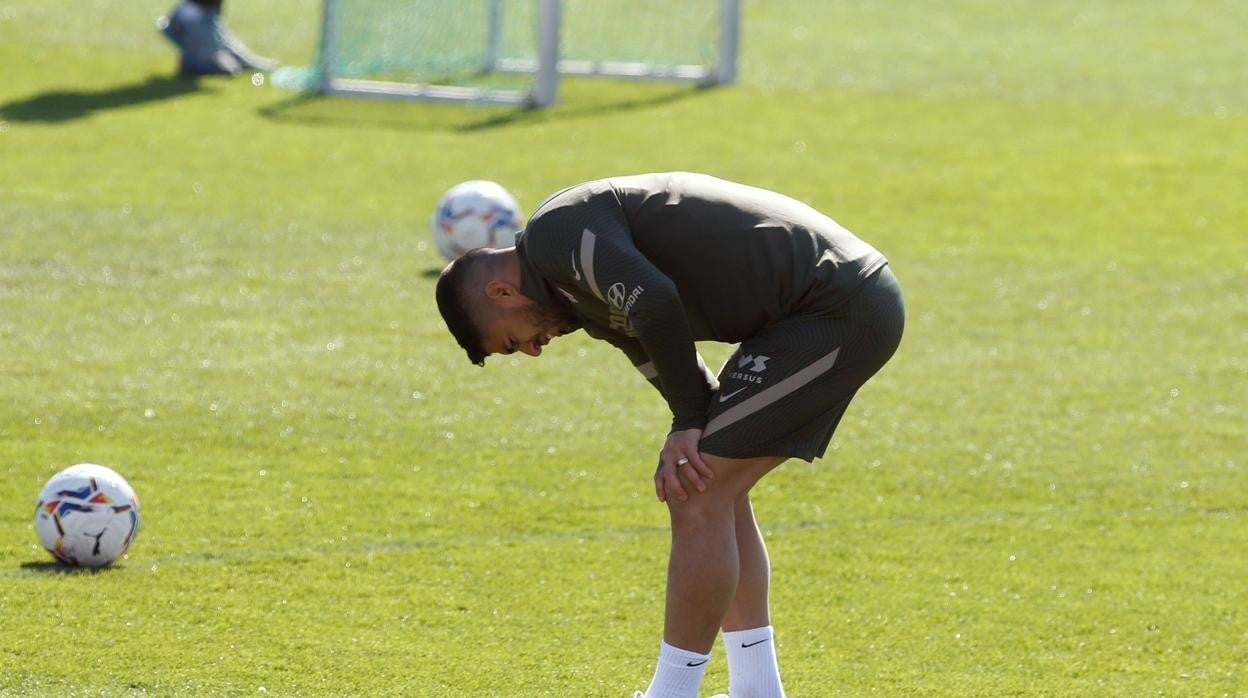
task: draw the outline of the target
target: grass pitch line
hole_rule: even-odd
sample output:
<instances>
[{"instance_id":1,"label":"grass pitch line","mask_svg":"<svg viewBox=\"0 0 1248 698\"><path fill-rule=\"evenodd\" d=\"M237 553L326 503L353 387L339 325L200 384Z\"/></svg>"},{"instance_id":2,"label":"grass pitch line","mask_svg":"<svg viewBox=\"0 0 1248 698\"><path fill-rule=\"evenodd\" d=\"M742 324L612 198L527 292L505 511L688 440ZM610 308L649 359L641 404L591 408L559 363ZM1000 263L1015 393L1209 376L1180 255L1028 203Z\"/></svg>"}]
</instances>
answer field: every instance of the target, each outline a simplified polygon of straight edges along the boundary
<instances>
[{"instance_id":1,"label":"grass pitch line","mask_svg":"<svg viewBox=\"0 0 1248 698\"><path fill-rule=\"evenodd\" d=\"M400 540L344 545L325 544L306 547L296 551L240 550L223 553L172 554L164 559L128 558L120 564L97 570L67 567L50 559L21 561L16 569L0 570L0 578L22 579L47 574L118 574L153 573L167 567L194 567L224 564L263 562L285 559L292 562L304 562L316 557L329 556L364 556L371 560L377 554L402 553L425 550L522 544L633 540L655 536L667 536L671 532L665 526L620 528L589 531L517 533L510 535L480 535L445 538L440 540ZM912 525L984 523L999 523L1011 517L998 511L977 514L925 516L892 516L882 519L870 517L782 522L762 526L764 534L823 530L847 527L859 528L867 524Z\"/></svg>"}]
</instances>

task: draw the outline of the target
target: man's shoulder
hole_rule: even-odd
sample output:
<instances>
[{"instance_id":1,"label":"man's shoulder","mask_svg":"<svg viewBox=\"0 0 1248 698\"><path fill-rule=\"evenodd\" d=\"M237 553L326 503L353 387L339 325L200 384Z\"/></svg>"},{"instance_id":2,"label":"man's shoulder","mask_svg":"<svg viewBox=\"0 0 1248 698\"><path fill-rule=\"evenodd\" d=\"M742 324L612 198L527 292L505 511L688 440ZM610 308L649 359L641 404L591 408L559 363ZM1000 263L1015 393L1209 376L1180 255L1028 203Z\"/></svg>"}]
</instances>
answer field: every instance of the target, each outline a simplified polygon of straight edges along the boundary
<instances>
[{"instance_id":1,"label":"man's shoulder","mask_svg":"<svg viewBox=\"0 0 1248 698\"><path fill-rule=\"evenodd\" d=\"M604 202L622 206L622 200L628 193L659 193L691 184L695 186L704 179L710 181L720 181L708 176L684 172L649 173L611 176L583 182L559 190L548 197L534 210L533 219L540 219L570 207L577 207L595 202Z\"/></svg>"},{"instance_id":2,"label":"man's shoulder","mask_svg":"<svg viewBox=\"0 0 1248 698\"><path fill-rule=\"evenodd\" d=\"M530 251L553 247L561 251L569 245L578 244L585 229L598 230L608 230L624 220L623 204L615 185L619 178L608 178L581 183L556 192L536 208L525 226L524 234Z\"/></svg>"},{"instance_id":3,"label":"man's shoulder","mask_svg":"<svg viewBox=\"0 0 1248 698\"><path fill-rule=\"evenodd\" d=\"M583 205L611 188L611 179L599 179L576 184L557 191L549 196L535 209L530 221L539 221L545 218L549 218L567 208Z\"/></svg>"}]
</instances>

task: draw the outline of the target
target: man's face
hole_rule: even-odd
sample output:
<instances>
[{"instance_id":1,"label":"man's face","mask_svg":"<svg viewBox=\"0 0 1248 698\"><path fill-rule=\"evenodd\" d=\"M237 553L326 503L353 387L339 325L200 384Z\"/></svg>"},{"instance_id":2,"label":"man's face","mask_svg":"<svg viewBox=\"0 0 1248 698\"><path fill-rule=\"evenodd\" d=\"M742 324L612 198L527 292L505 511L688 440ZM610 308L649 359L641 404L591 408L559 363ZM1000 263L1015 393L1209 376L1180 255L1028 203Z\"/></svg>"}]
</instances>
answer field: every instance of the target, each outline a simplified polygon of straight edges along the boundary
<instances>
[{"instance_id":1,"label":"man's face","mask_svg":"<svg viewBox=\"0 0 1248 698\"><path fill-rule=\"evenodd\" d=\"M483 349L491 354L509 354L519 351L534 357L540 356L543 348L553 338L572 330L574 318L563 315L555 309L547 309L530 300L526 305L505 308L482 327Z\"/></svg>"}]
</instances>

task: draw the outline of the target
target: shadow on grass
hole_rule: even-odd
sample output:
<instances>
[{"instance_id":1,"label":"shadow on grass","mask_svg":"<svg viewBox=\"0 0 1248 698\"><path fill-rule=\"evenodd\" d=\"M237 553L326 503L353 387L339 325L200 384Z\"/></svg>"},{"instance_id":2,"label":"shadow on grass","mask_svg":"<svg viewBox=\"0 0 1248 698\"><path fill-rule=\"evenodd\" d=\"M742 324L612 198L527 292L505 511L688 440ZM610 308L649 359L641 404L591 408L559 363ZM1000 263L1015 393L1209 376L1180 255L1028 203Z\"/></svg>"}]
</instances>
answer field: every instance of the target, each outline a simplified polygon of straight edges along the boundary
<instances>
[{"instance_id":1,"label":"shadow on grass","mask_svg":"<svg viewBox=\"0 0 1248 698\"><path fill-rule=\"evenodd\" d=\"M650 109L679 102L705 93L716 86L624 83L612 83L610 87L593 89L564 89L558 105L547 109L518 107L383 100L303 94L260 109L259 113L264 117L278 121L317 125L343 125L401 130L434 130L469 133L505 127L579 119Z\"/></svg>"},{"instance_id":2,"label":"shadow on grass","mask_svg":"<svg viewBox=\"0 0 1248 698\"><path fill-rule=\"evenodd\" d=\"M117 86L101 90L85 90L81 91L65 90L52 91L0 105L0 118L18 122L62 123L83 118L100 111L129 107L179 97L202 89L201 81L194 78L152 76L141 82Z\"/></svg>"},{"instance_id":3,"label":"shadow on grass","mask_svg":"<svg viewBox=\"0 0 1248 698\"><path fill-rule=\"evenodd\" d=\"M24 571L50 575L54 574L65 575L91 575L104 573L112 569L111 567L95 568L75 567L56 561L23 562L20 566Z\"/></svg>"}]
</instances>

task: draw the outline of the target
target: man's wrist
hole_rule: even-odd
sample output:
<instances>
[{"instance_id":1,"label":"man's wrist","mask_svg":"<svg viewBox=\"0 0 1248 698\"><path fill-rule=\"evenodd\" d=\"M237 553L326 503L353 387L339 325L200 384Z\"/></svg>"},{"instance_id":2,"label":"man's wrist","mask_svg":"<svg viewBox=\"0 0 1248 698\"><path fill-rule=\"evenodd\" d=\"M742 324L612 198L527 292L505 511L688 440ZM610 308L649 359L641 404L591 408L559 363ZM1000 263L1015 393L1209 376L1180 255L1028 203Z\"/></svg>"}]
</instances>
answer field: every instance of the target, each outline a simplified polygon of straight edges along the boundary
<instances>
[{"instance_id":1,"label":"man's wrist","mask_svg":"<svg viewBox=\"0 0 1248 698\"><path fill-rule=\"evenodd\" d=\"M707 422L705 415L699 415L688 417L674 417L671 428L671 432L680 431L691 429L704 429Z\"/></svg>"}]
</instances>

